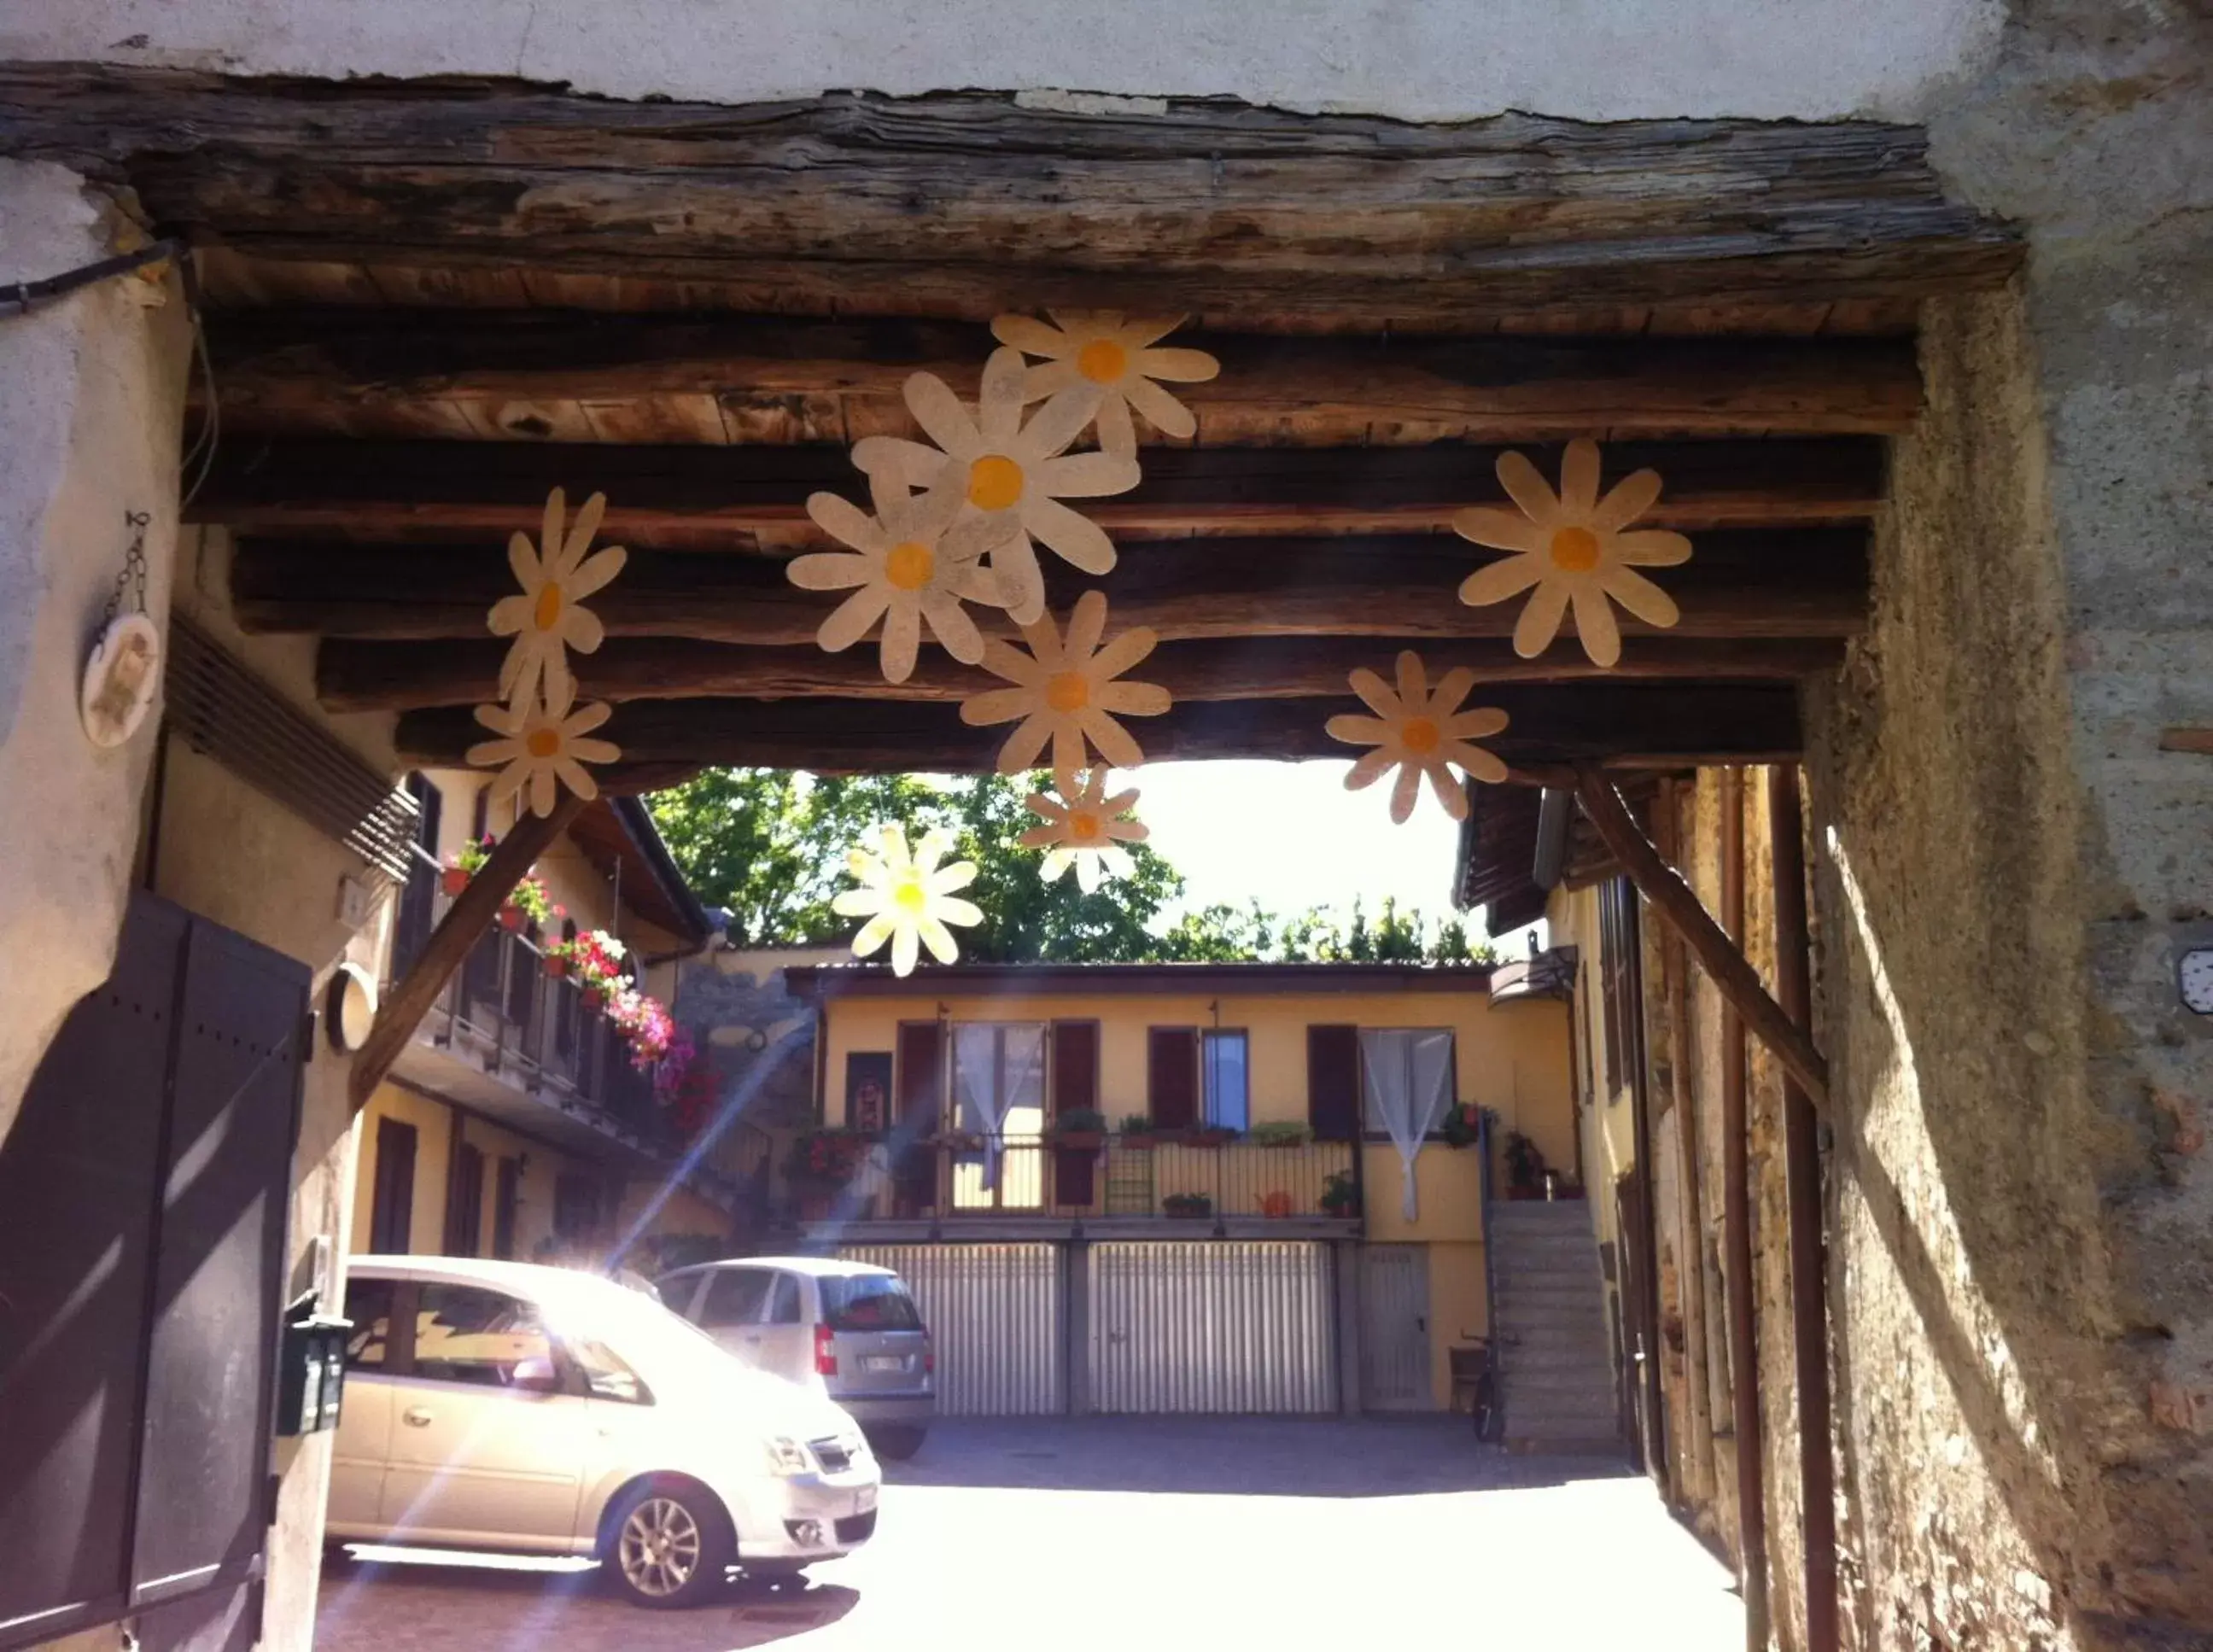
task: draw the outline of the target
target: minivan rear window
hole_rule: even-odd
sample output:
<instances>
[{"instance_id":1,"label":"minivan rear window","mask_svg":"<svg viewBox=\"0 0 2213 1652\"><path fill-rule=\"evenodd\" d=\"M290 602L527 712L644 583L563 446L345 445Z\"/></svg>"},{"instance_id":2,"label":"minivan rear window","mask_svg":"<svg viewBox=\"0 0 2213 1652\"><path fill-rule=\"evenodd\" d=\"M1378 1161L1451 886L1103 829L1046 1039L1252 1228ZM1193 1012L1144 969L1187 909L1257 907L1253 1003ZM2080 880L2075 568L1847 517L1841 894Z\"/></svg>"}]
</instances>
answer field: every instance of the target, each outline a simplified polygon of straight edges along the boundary
<instances>
[{"instance_id":1,"label":"minivan rear window","mask_svg":"<svg viewBox=\"0 0 2213 1652\"><path fill-rule=\"evenodd\" d=\"M865 1275L844 1277L824 1277L820 1281L826 1320L834 1332L918 1331L923 1328L922 1319L903 1281L893 1276Z\"/></svg>"}]
</instances>

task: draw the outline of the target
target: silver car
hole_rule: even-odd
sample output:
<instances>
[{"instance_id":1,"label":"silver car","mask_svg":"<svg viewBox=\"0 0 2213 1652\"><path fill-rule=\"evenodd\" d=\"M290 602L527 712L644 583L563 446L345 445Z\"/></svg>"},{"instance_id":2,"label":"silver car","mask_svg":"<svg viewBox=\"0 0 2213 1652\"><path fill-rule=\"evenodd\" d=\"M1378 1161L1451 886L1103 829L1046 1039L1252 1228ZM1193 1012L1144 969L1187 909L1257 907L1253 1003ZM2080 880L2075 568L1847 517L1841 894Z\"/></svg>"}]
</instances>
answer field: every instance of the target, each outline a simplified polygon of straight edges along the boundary
<instances>
[{"instance_id":1,"label":"silver car","mask_svg":"<svg viewBox=\"0 0 2213 1652\"><path fill-rule=\"evenodd\" d=\"M826 1399L753 1372L649 1297L607 1279L560 1268L462 1259L357 1257L348 1264L349 1368L334 1449L327 1521L328 1538L599 1557L611 1582L633 1601L652 1606L687 1606L710 1595L735 1564L758 1574L786 1575L854 1550L875 1533L881 1472L853 1419Z\"/></svg>"},{"instance_id":2,"label":"silver car","mask_svg":"<svg viewBox=\"0 0 2213 1652\"><path fill-rule=\"evenodd\" d=\"M820 1393L843 1408L862 1425L879 1456L905 1460L920 1449L935 1412L935 1358L930 1337L910 1292L895 1271L871 1265L822 1258L771 1257L727 1261L678 1270L656 1282L663 1301L746 1362Z\"/></svg>"}]
</instances>

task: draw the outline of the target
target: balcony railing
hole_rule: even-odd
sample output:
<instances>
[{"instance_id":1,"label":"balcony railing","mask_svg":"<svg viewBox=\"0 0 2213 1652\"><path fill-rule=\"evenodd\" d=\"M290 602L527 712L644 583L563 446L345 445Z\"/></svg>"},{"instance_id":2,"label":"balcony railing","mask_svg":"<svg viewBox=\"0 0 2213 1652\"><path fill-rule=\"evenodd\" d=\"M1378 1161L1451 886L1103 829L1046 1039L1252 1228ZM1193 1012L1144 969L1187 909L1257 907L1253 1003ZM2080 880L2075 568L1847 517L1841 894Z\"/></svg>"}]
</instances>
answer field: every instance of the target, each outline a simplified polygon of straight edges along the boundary
<instances>
[{"instance_id":1,"label":"balcony railing","mask_svg":"<svg viewBox=\"0 0 2213 1652\"><path fill-rule=\"evenodd\" d=\"M854 1222L959 1218L1149 1219L1199 1228L1222 1219L1359 1220L1360 1156L1350 1142L1317 1142L1278 1145L1232 1140L1211 1145L1189 1137L1157 1137L1138 1144L1118 1137L1069 1141L1037 1134L997 1137L942 1137L904 1145L893 1139L844 1147L860 1161L844 1179L788 1178L793 1211L801 1220Z\"/></svg>"}]
</instances>

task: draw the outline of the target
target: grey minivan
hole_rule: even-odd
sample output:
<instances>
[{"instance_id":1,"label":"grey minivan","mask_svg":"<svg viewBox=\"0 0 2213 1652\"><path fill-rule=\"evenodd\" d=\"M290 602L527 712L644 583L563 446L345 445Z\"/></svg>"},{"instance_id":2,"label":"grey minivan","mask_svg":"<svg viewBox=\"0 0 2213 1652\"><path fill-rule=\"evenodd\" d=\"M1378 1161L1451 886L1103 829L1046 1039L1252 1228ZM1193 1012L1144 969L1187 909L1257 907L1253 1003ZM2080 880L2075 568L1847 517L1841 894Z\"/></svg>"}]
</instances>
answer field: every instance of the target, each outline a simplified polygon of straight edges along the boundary
<instances>
[{"instance_id":1,"label":"grey minivan","mask_svg":"<svg viewBox=\"0 0 2213 1652\"><path fill-rule=\"evenodd\" d=\"M935 1411L934 1354L929 1332L905 1283L891 1269L832 1259L771 1257L725 1261L677 1270L656 1281L663 1302L747 1363L826 1395L857 1420L880 1457L905 1460L920 1449Z\"/></svg>"}]
</instances>

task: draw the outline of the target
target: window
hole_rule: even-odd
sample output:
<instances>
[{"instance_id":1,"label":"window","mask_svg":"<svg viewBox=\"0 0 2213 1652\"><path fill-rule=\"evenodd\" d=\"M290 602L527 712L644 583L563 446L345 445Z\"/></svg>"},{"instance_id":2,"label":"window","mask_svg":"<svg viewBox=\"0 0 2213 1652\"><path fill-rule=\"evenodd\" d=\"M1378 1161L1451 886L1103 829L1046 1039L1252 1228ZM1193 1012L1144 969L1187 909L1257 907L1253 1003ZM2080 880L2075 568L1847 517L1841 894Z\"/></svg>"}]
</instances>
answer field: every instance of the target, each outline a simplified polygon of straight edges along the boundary
<instances>
[{"instance_id":1,"label":"window","mask_svg":"<svg viewBox=\"0 0 2213 1652\"><path fill-rule=\"evenodd\" d=\"M416 1127L389 1119L380 1119L377 1128L371 1209L369 1251L387 1256L407 1253L411 1241L417 1137Z\"/></svg>"},{"instance_id":2,"label":"window","mask_svg":"<svg viewBox=\"0 0 2213 1652\"><path fill-rule=\"evenodd\" d=\"M514 1259L516 1222L519 1204L521 1164L518 1157L503 1156L497 1161L496 1180L492 1249L493 1257L501 1259Z\"/></svg>"},{"instance_id":3,"label":"window","mask_svg":"<svg viewBox=\"0 0 2213 1652\"><path fill-rule=\"evenodd\" d=\"M511 1386L518 1365L526 1360L551 1361L552 1344L536 1307L501 1292L470 1286L424 1283L419 1289L416 1317L414 1371L418 1376L440 1381L494 1387Z\"/></svg>"},{"instance_id":4,"label":"window","mask_svg":"<svg viewBox=\"0 0 2213 1652\"><path fill-rule=\"evenodd\" d=\"M556 1236L565 1241L588 1241L600 1226L601 1186L595 1179L585 1175L564 1173L556 1177L553 1226Z\"/></svg>"},{"instance_id":5,"label":"window","mask_svg":"<svg viewBox=\"0 0 2213 1652\"><path fill-rule=\"evenodd\" d=\"M1247 1035L1244 1031L1207 1031L1202 1034L1204 1122L1207 1125L1243 1131L1249 1124L1248 1057Z\"/></svg>"},{"instance_id":6,"label":"window","mask_svg":"<svg viewBox=\"0 0 2213 1652\"><path fill-rule=\"evenodd\" d=\"M797 1279L790 1274L778 1273L775 1277L767 1322L773 1325L796 1325L802 1322L801 1291Z\"/></svg>"},{"instance_id":7,"label":"window","mask_svg":"<svg viewBox=\"0 0 2213 1652\"><path fill-rule=\"evenodd\" d=\"M1606 1055L1606 1084L1609 1100L1627 1088L1637 1051L1638 982L1638 915L1634 887L1626 877L1617 878L1604 886L1600 893L1600 952Z\"/></svg>"},{"instance_id":8,"label":"window","mask_svg":"<svg viewBox=\"0 0 2213 1652\"><path fill-rule=\"evenodd\" d=\"M392 1280L363 1278L349 1281L345 1298L345 1316L352 1324L347 1344L346 1363L349 1369L380 1369L387 1364L389 1333L397 1286Z\"/></svg>"},{"instance_id":9,"label":"window","mask_svg":"<svg viewBox=\"0 0 2213 1652\"><path fill-rule=\"evenodd\" d=\"M1454 1037L1449 1029L1362 1029L1359 1034L1363 1100L1364 1129L1413 1141L1437 1129L1456 1095Z\"/></svg>"},{"instance_id":10,"label":"window","mask_svg":"<svg viewBox=\"0 0 2213 1652\"><path fill-rule=\"evenodd\" d=\"M902 1279L888 1275L862 1275L844 1277L829 1277L820 1280L826 1322L836 1332L919 1331L924 1326L918 1309Z\"/></svg>"},{"instance_id":11,"label":"window","mask_svg":"<svg viewBox=\"0 0 2213 1652\"><path fill-rule=\"evenodd\" d=\"M706 1294L697 1314L697 1324L708 1330L758 1324L761 1319L772 1276L759 1269L722 1269L710 1273Z\"/></svg>"},{"instance_id":12,"label":"window","mask_svg":"<svg viewBox=\"0 0 2213 1652\"><path fill-rule=\"evenodd\" d=\"M1045 1122L1046 1027L1040 1023L972 1023L953 1027L952 1069L960 1129L986 1138L984 1149L963 1155L954 1167L954 1204L960 1208L1039 1208L1043 1203L1043 1154L1039 1146Z\"/></svg>"},{"instance_id":13,"label":"window","mask_svg":"<svg viewBox=\"0 0 2213 1652\"><path fill-rule=\"evenodd\" d=\"M594 1398L638 1405L652 1404L650 1391L631 1367L602 1344L594 1339L571 1340L564 1345L583 1375L589 1394Z\"/></svg>"}]
</instances>

